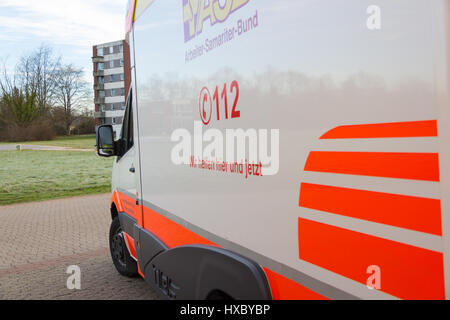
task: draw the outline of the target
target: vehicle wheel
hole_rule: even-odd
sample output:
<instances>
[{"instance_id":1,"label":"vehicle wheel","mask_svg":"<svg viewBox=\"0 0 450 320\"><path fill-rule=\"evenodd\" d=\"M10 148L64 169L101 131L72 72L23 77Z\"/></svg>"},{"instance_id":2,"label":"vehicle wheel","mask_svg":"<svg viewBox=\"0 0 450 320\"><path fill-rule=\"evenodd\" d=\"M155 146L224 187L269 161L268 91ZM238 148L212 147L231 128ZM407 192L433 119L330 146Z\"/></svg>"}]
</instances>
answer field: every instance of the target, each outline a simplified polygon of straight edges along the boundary
<instances>
[{"instance_id":1,"label":"vehicle wheel","mask_svg":"<svg viewBox=\"0 0 450 320\"><path fill-rule=\"evenodd\" d=\"M206 299L206 300L210 300L214 301L218 300L219 301L230 301L234 300L232 297L227 294L223 292L218 290L215 290L209 294Z\"/></svg>"},{"instance_id":2,"label":"vehicle wheel","mask_svg":"<svg viewBox=\"0 0 450 320\"><path fill-rule=\"evenodd\" d=\"M124 237L119 218L115 217L111 223L109 239L111 256L114 264L118 272L122 275L128 277L134 277L138 275L137 265L136 261L131 257L126 246Z\"/></svg>"}]
</instances>

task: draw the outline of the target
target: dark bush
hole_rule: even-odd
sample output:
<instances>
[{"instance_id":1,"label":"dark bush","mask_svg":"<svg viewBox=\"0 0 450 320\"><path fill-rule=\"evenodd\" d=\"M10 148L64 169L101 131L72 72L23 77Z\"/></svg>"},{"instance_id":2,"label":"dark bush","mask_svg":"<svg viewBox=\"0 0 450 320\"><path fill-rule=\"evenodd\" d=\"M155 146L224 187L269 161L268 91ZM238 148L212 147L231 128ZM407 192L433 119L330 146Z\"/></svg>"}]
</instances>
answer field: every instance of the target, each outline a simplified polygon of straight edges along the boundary
<instances>
[{"instance_id":1,"label":"dark bush","mask_svg":"<svg viewBox=\"0 0 450 320\"><path fill-rule=\"evenodd\" d=\"M34 141L39 141L52 140L56 138L56 134L51 125L48 121L44 121L38 122L31 125L28 129L27 136L27 140Z\"/></svg>"},{"instance_id":2,"label":"dark bush","mask_svg":"<svg viewBox=\"0 0 450 320\"><path fill-rule=\"evenodd\" d=\"M40 121L36 121L30 125L26 127L19 126L15 124L9 124L5 127L3 127L0 133L0 140L3 141L12 142L35 141L53 140L56 136L55 132L50 124L45 120Z\"/></svg>"},{"instance_id":3,"label":"dark bush","mask_svg":"<svg viewBox=\"0 0 450 320\"><path fill-rule=\"evenodd\" d=\"M74 134L82 135L87 134L94 134L96 125L95 120L93 117L84 117L80 120L79 124L76 125L74 130L73 131Z\"/></svg>"},{"instance_id":4,"label":"dark bush","mask_svg":"<svg viewBox=\"0 0 450 320\"><path fill-rule=\"evenodd\" d=\"M52 130L56 133L57 136L63 136L67 135L67 131L66 127L62 124L60 123L56 123L54 122L52 126Z\"/></svg>"}]
</instances>

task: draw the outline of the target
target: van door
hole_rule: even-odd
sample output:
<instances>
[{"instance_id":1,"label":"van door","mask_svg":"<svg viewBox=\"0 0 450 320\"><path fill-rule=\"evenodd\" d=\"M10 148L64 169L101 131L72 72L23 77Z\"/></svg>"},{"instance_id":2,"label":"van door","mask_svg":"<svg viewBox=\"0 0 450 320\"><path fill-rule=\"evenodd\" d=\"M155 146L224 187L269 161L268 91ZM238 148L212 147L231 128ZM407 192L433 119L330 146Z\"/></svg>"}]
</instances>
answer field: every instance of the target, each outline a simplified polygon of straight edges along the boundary
<instances>
[{"instance_id":1,"label":"van door","mask_svg":"<svg viewBox=\"0 0 450 320\"><path fill-rule=\"evenodd\" d=\"M119 141L120 155L117 159L116 165L118 174L118 185L117 190L121 195L121 201L125 212L137 221L138 219L136 208L137 193L139 182L139 177L137 169L138 158L137 147L135 141L133 113L134 113L132 91L129 92L126 109L124 117L120 140Z\"/></svg>"}]
</instances>

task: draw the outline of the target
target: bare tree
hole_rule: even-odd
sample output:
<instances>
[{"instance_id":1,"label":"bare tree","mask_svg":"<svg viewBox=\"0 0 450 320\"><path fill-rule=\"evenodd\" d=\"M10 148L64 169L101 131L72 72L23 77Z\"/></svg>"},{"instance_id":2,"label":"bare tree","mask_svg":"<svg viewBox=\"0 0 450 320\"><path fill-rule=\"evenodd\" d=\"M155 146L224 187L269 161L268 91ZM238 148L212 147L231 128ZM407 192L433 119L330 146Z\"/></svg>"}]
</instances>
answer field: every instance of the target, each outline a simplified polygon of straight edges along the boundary
<instances>
[{"instance_id":1,"label":"bare tree","mask_svg":"<svg viewBox=\"0 0 450 320\"><path fill-rule=\"evenodd\" d=\"M77 116L77 112L84 106L85 106L90 97L90 92L87 83L83 78L83 70L75 67L70 64L59 67L56 73L55 90L53 97L54 106L62 116L62 120L67 133L70 134L70 127Z\"/></svg>"},{"instance_id":2,"label":"bare tree","mask_svg":"<svg viewBox=\"0 0 450 320\"><path fill-rule=\"evenodd\" d=\"M47 114L52 103L52 97L55 93L57 83L58 71L61 67L60 58L55 56L51 48L45 45L42 45L29 55L23 56L16 68L16 80L20 89L32 95L36 96L36 102L39 107L40 115L46 115Z\"/></svg>"},{"instance_id":3,"label":"bare tree","mask_svg":"<svg viewBox=\"0 0 450 320\"><path fill-rule=\"evenodd\" d=\"M51 99L55 92L57 71L60 65L60 58L54 56L51 48L42 44L38 49L27 55L22 56L16 66L14 72L9 72L5 62L3 65L0 76L0 97L2 101L2 116L5 123L8 114L8 121L13 122L20 126L27 126L37 118L47 116L51 106Z\"/></svg>"}]
</instances>

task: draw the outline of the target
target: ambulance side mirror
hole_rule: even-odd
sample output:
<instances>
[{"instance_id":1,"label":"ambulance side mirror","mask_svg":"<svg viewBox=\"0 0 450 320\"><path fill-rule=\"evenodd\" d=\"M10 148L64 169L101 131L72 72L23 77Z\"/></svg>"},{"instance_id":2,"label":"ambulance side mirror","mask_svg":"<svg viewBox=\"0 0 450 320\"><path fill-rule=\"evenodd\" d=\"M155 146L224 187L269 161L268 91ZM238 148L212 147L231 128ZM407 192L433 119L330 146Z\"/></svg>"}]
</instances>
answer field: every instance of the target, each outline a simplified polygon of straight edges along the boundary
<instances>
[{"instance_id":1,"label":"ambulance side mirror","mask_svg":"<svg viewBox=\"0 0 450 320\"><path fill-rule=\"evenodd\" d=\"M114 137L113 128L111 125L102 125L97 128L96 137L96 147L98 155L102 157L111 157L117 155L116 145L114 141Z\"/></svg>"}]
</instances>

